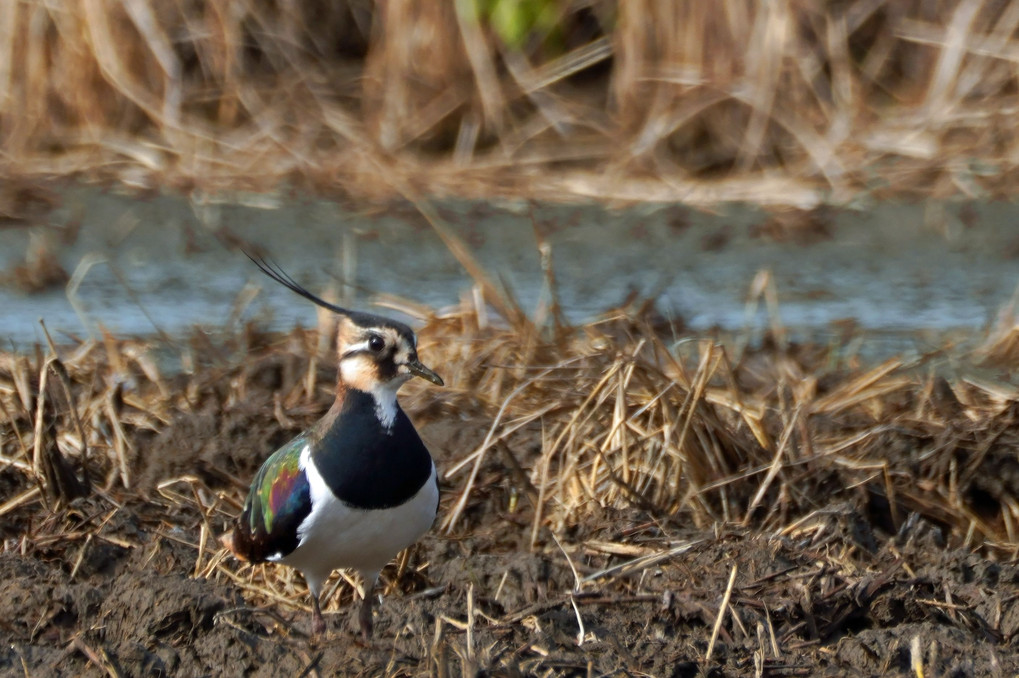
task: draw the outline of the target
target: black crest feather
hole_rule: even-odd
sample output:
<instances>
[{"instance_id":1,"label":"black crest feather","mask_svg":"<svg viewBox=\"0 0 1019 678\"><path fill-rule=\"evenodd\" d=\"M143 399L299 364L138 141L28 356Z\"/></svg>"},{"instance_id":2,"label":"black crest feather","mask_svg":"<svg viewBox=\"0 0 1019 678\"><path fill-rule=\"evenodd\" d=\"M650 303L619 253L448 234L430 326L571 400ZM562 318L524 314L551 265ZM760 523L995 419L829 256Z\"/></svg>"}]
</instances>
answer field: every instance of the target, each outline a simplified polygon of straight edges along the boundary
<instances>
[{"instance_id":1,"label":"black crest feather","mask_svg":"<svg viewBox=\"0 0 1019 678\"><path fill-rule=\"evenodd\" d=\"M301 296L320 306L336 313L349 316L354 315L351 311L325 301L299 284L276 263L262 256L256 257L246 251L242 250L247 257L267 276Z\"/></svg>"}]
</instances>

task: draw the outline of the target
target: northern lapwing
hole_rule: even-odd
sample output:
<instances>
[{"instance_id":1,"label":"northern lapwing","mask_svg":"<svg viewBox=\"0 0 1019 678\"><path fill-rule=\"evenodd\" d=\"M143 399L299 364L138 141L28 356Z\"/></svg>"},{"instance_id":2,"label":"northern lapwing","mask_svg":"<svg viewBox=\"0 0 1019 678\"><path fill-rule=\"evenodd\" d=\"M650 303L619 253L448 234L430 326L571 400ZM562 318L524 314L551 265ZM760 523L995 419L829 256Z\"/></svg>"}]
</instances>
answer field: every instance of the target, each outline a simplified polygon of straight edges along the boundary
<instances>
[{"instance_id":1,"label":"northern lapwing","mask_svg":"<svg viewBox=\"0 0 1019 678\"><path fill-rule=\"evenodd\" d=\"M436 470L429 452L396 399L399 387L415 375L442 387L442 379L418 360L415 334L407 325L376 315L351 311L328 303L311 293L273 263L249 256L260 270L289 289L340 316L337 333L338 373L335 399L330 409L317 423L269 456L254 478L241 514L221 542L239 559L251 562L279 562L300 570L312 595L313 635L319 638L326 630L319 600L323 585L334 569L355 569L363 579L364 595L359 614L361 634L367 640L372 634L372 593L381 570L394 556L417 541L433 524L439 499Z\"/></svg>"}]
</instances>

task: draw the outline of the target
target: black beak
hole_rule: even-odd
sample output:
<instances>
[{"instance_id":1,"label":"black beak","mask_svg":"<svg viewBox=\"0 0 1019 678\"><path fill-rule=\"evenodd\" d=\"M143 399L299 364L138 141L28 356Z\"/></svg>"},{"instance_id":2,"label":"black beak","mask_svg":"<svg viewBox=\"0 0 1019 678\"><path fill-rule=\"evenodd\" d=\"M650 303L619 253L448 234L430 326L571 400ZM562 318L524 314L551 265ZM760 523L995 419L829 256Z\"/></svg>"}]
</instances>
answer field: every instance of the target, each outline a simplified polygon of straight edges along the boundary
<instances>
[{"instance_id":1,"label":"black beak","mask_svg":"<svg viewBox=\"0 0 1019 678\"><path fill-rule=\"evenodd\" d=\"M415 376L420 377L438 386L444 386L444 383L440 376L417 360L408 363L407 367L411 374Z\"/></svg>"}]
</instances>

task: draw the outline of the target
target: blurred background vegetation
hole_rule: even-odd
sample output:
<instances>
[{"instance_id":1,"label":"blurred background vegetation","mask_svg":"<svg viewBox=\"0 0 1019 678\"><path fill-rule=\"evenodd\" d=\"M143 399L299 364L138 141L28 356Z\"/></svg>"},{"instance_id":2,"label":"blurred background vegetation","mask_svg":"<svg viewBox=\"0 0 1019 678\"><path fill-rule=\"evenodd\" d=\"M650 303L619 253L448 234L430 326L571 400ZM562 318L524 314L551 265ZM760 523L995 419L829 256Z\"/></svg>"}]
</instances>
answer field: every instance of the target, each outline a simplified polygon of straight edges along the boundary
<instances>
[{"instance_id":1,"label":"blurred background vegetation","mask_svg":"<svg viewBox=\"0 0 1019 678\"><path fill-rule=\"evenodd\" d=\"M705 203L731 199L805 206L873 197L1011 196L1018 162L1019 2L970 0L718 0L713 2L641 0L277 0L251 3L232 0L24 0L0 5L0 171L7 179L71 174L148 189L223 191L292 189L373 199L414 192L471 197L595 198L622 203L659 200Z\"/></svg>"}]
</instances>

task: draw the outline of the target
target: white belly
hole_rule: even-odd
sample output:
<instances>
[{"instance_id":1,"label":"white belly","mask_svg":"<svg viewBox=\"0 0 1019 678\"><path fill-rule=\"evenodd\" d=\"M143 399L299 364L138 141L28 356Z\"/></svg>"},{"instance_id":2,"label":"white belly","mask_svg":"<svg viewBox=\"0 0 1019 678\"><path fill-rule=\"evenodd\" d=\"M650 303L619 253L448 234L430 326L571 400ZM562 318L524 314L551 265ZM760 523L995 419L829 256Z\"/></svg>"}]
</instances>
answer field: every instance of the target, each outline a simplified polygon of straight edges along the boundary
<instances>
[{"instance_id":1,"label":"white belly","mask_svg":"<svg viewBox=\"0 0 1019 678\"><path fill-rule=\"evenodd\" d=\"M309 477L312 511L298 529L299 542L297 548L280 561L302 571L311 585L313 580L324 581L334 569L348 568L358 570L362 575L373 577L401 551L416 542L431 526L435 518L438 499L435 468L433 464L429 478L417 493L405 503L393 508L367 510L352 508L336 499L312 464L308 464L305 470Z\"/></svg>"}]
</instances>

